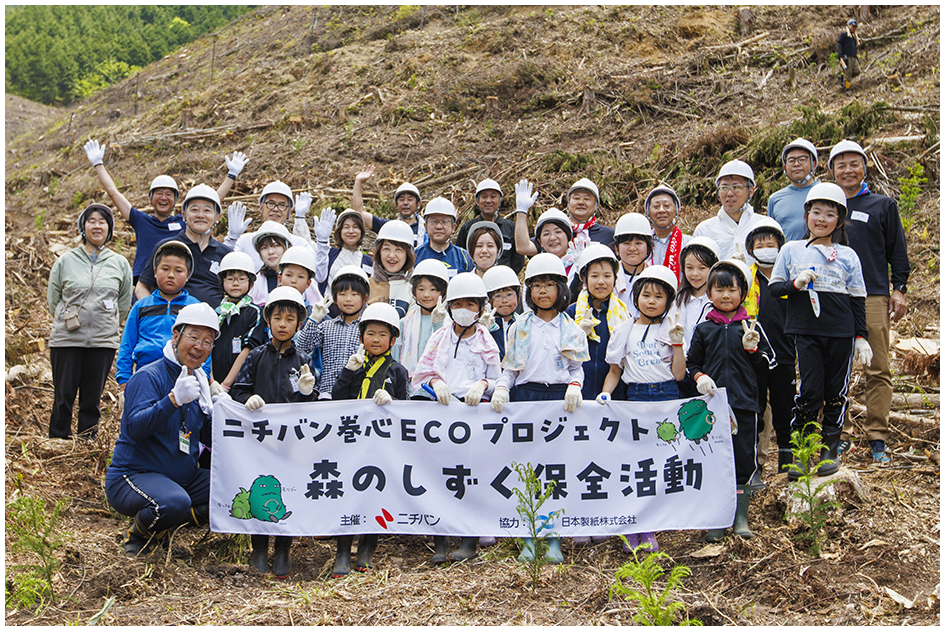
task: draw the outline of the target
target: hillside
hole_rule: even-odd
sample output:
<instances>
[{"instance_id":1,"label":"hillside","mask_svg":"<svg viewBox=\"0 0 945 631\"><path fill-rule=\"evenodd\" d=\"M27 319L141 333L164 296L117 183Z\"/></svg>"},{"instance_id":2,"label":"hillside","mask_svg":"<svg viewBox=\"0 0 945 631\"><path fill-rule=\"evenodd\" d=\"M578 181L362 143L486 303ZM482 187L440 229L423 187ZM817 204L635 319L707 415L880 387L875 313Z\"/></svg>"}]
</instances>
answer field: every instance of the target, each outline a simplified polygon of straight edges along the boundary
<instances>
[{"instance_id":1,"label":"hillside","mask_svg":"<svg viewBox=\"0 0 945 631\"><path fill-rule=\"evenodd\" d=\"M514 204L513 183L526 176L542 194L533 213L558 204L572 182L586 175L599 183L606 221L641 207L646 192L661 177L681 192L685 231L716 211L712 196L715 171L729 158L747 159L758 174L757 210L786 182L778 162L782 145L801 134L825 149L844 136L858 140L871 155L870 187L898 199L910 166L922 164L927 182L905 220L912 264L908 314L894 328L900 338L939 338L940 278L940 15L938 7L874 7L860 18L864 73L849 94L841 91L831 57L840 28L853 13L842 7L753 7L751 24L743 33L736 7L549 7L326 7L272 6L256 10L69 109L6 105L6 368L27 363L33 376L6 384L6 494L69 500L62 527L71 535L55 585L68 599L40 613L7 610L7 624L84 624L113 596L117 599L101 621L113 624L630 624L634 606L607 597L614 570L627 559L616 540L575 550L565 545L566 565L546 572L543 587L530 592L508 541L468 565L448 569L424 567L429 542L405 537L384 538L378 552L379 571L338 581L325 579L334 550L332 541L303 540L292 551L297 571L286 584L255 575L239 564L249 546L239 538L182 530L177 536L184 553L137 564L122 558L117 542L122 520L105 503L102 479L117 432L113 382L106 389L99 439L61 452L45 440L51 394L47 352L35 352L50 330L44 292L55 253L76 239L75 218L89 200L107 200L81 148L89 135L109 145L104 162L128 200L144 210L151 178L169 172L184 187L221 181L224 154L241 149L251 158L228 199L254 199L267 182L278 178L319 198L312 207L347 206L354 175L367 163L379 167L364 196L370 209L389 216L393 189L404 180L418 184L425 198L448 195L463 213L472 212L475 183L488 175L506 187L503 213ZM823 557L811 558L795 524L785 522L784 483L768 464L768 488L755 499L750 517L757 537L707 551L698 532L663 533L659 543L675 560L694 570L678 597L706 624L939 624L939 370L897 350L893 467L873 469L865 440L845 463L862 485L841 491L841 504L829 520ZM131 259L134 233L122 224L114 247ZM906 609L888 590L909 598L936 593ZM13 552L7 528L6 563L27 561ZM862 374L857 374L851 393L862 404Z\"/></svg>"}]
</instances>

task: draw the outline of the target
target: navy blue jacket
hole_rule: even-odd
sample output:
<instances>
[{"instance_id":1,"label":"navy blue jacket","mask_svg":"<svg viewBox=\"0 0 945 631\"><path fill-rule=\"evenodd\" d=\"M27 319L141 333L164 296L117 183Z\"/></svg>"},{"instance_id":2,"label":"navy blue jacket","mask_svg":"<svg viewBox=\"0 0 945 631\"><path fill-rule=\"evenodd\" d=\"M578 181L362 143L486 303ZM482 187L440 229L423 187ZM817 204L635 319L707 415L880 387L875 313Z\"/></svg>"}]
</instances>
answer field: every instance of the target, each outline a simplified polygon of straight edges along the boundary
<instances>
[{"instance_id":1,"label":"navy blue jacket","mask_svg":"<svg viewBox=\"0 0 945 631\"><path fill-rule=\"evenodd\" d=\"M244 404L254 394L258 395L267 403L289 403L313 401L317 394L317 389L307 396L293 389L293 377L297 377L302 364L308 364L313 375L317 375L311 364L311 356L297 349L293 343L281 354L271 343L267 342L251 351L244 362L229 393L233 400Z\"/></svg>"}]
</instances>

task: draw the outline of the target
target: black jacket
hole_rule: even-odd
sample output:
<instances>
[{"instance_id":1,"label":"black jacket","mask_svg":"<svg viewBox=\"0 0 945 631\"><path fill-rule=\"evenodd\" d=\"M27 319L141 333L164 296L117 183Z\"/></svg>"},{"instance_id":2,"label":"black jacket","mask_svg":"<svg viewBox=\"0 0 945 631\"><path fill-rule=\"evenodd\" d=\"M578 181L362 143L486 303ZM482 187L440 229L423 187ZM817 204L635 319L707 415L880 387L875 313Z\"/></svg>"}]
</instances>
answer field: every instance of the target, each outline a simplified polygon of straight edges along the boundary
<instances>
[{"instance_id":1,"label":"black jacket","mask_svg":"<svg viewBox=\"0 0 945 631\"><path fill-rule=\"evenodd\" d=\"M850 246L859 257L868 295L890 296L890 269L891 273L892 288L901 290L906 285L910 271L906 240L896 201L886 196L874 193L867 193L847 199L848 212L844 225Z\"/></svg>"},{"instance_id":2,"label":"black jacket","mask_svg":"<svg viewBox=\"0 0 945 631\"><path fill-rule=\"evenodd\" d=\"M311 365L311 356L298 350L291 344L282 354L269 342L250 352L239 372L235 382L229 393L233 400L244 403L254 394L258 395L267 403L290 403L314 401L317 394L317 389L309 395L303 395L292 387L293 383L297 378L302 364L308 364L312 373L316 374Z\"/></svg>"},{"instance_id":3,"label":"black jacket","mask_svg":"<svg viewBox=\"0 0 945 631\"><path fill-rule=\"evenodd\" d=\"M341 373L336 380L331 392L332 400L347 400L359 398L360 389L366 372L364 365L356 371L352 371L347 368L343 368ZM410 378L407 369L397 361L392 359L386 375L384 389L396 400L408 400L408 395ZM374 392L370 392L367 396L373 396Z\"/></svg>"},{"instance_id":4,"label":"black jacket","mask_svg":"<svg viewBox=\"0 0 945 631\"><path fill-rule=\"evenodd\" d=\"M241 308L238 314L232 315L220 325L220 335L215 343L212 354L212 370L215 379L220 382L224 380L231 369L236 358L244 348L254 349L266 343L268 339L266 323L262 316L262 309L257 305L250 303ZM239 340L238 350L234 350L234 339Z\"/></svg>"}]
</instances>

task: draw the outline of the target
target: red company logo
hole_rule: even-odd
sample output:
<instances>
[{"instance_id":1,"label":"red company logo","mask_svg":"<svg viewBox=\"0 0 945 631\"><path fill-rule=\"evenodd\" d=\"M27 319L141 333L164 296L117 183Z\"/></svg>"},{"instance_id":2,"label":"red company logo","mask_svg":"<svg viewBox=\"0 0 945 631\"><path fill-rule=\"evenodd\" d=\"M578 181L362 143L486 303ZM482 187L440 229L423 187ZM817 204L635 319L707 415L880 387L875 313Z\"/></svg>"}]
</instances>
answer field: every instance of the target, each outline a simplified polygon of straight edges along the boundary
<instances>
[{"instance_id":1,"label":"red company logo","mask_svg":"<svg viewBox=\"0 0 945 631\"><path fill-rule=\"evenodd\" d=\"M393 517L387 510L382 508L381 510L382 514L375 516L375 520L377 521L380 526L386 530L389 522L393 522Z\"/></svg>"}]
</instances>

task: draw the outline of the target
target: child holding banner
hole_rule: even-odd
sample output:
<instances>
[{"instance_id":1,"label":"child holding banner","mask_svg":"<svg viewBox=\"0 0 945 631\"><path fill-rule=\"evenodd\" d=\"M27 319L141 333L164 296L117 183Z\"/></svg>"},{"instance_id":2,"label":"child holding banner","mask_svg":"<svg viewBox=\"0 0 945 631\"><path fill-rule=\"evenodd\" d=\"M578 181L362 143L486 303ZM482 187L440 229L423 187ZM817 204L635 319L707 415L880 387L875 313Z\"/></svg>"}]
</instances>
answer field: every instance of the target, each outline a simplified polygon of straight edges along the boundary
<instances>
[{"instance_id":1,"label":"child holding banner","mask_svg":"<svg viewBox=\"0 0 945 631\"><path fill-rule=\"evenodd\" d=\"M272 336L270 343L258 347L249 353L230 391L233 400L243 403L249 411L256 411L268 403L290 403L314 400L315 377L310 369L311 356L297 350L292 340L307 315L301 293L291 287L278 287L269 293L264 315ZM272 570L276 578L286 578L292 569L289 554L292 537L275 536ZM263 573L269 570L268 549L269 535L251 535L252 549L249 565Z\"/></svg>"},{"instance_id":2,"label":"child holding banner","mask_svg":"<svg viewBox=\"0 0 945 631\"><path fill-rule=\"evenodd\" d=\"M379 405L385 405L394 399L407 400L409 376L405 367L391 357L391 349L400 332L400 319L396 308L386 302L379 302L368 306L361 315L359 328L362 345L350 358L335 382L331 394L333 400L371 398ZM331 577L340 577L350 573L350 560L353 535L337 536L337 550ZM365 571L371 567L371 559L377 546L378 534L362 534L359 538L356 570Z\"/></svg>"},{"instance_id":3,"label":"child holding banner","mask_svg":"<svg viewBox=\"0 0 945 631\"><path fill-rule=\"evenodd\" d=\"M590 358L586 335L565 312L569 302L567 276L561 258L546 252L533 256L527 265L525 275L526 303L531 309L516 320L509 332L509 346L502 364L503 371L492 397L491 408L500 413L507 401L543 401L564 399L564 411L573 412L582 403L583 363ZM552 563L563 563L559 538L550 538L546 559ZM535 555L534 542L526 538L520 559L524 560Z\"/></svg>"},{"instance_id":4,"label":"child holding banner","mask_svg":"<svg viewBox=\"0 0 945 631\"><path fill-rule=\"evenodd\" d=\"M737 424L737 433L733 433L733 447L735 462L737 505L733 528L734 533L744 538L750 538L754 535L749 529L747 515L752 489L749 483L757 467L756 450L757 417L763 411L759 409L759 374L776 366L774 354L762 327L754 320L749 327L749 317L743 303L751 288L752 278L748 266L740 260L728 259L716 263L710 270L706 284L713 307L706 320L696 327L687 358L689 373L696 382L698 393L712 396L716 388L723 387L727 389L728 403ZM705 539L709 542L717 542L725 537L727 529L708 530Z\"/></svg>"},{"instance_id":5,"label":"child holding banner","mask_svg":"<svg viewBox=\"0 0 945 631\"><path fill-rule=\"evenodd\" d=\"M409 309L401 321L400 326L402 333L398 338L392 350L392 357L404 365L409 374L413 375L419 358L423 353L427 343L433 333L441 328L446 316L446 309L442 303L449 282L448 269L444 263L436 259L427 259L417 264L410 279L413 297L417 304ZM425 395L416 398L429 400Z\"/></svg>"},{"instance_id":6,"label":"child holding banner","mask_svg":"<svg viewBox=\"0 0 945 631\"><path fill-rule=\"evenodd\" d=\"M419 361L413 379L413 388L418 389L427 384L435 392L437 401L447 406L453 398L462 398L468 406L477 406L484 396L492 392L501 373L499 349L486 327L478 322L484 310L487 297L484 281L473 272L459 273L448 284L446 306L453 326L443 327L431 336ZM449 545L447 536L434 536L434 555L430 560L430 564L440 564L448 560L463 561L477 557L478 537L463 537L460 548L446 557Z\"/></svg>"},{"instance_id":7,"label":"child holding banner","mask_svg":"<svg viewBox=\"0 0 945 631\"><path fill-rule=\"evenodd\" d=\"M618 384L623 383L626 389L625 399L632 401L660 401L673 400L679 398L677 382L686 376L686 359L682 349L683 328L677 319L670 329L666 316L671 308L677 289L676 274L666 266L654 265L643 270L634 285L632 295L635 309L641 314L634 320L622 323L614 330L607 347L606 358L610 366L603 388L596 400L603 405L609 401ZM628 552L639 546L647 546L652 553L660 549L654 532L627 535L624 550ZM659 327L651 330L653 324Z\"/></svg>"}]
</instances>

